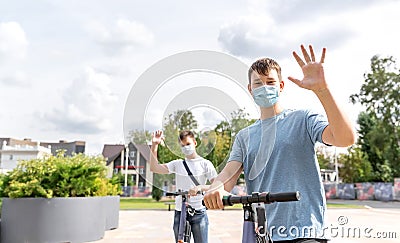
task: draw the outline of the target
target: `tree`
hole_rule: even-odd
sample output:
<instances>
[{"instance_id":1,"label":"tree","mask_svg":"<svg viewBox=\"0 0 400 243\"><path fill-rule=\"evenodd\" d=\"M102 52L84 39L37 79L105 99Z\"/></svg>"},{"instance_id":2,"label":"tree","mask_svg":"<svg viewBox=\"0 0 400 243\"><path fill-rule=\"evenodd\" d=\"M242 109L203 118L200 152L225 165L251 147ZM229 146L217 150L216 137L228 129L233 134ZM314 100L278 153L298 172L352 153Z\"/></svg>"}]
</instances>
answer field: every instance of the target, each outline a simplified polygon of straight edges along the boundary
<instances>
[{"instance_id":1,"label":"tree","mask_svg":"<svg viewBox=\"0 0 400 243\"><path fill-rule=\"evenodd\" d=\"M331 164L332 159L326 151L326 148L322 146L320 146L316 148L316 153L318 161L321 170L322 169L333 169L332 166L332 162Z\"/></svg>"},{"instance_id":2,"label":"tree","mask_svg":"<svg viewBox=\"0 0 400 243\"><path fill-rule=\"evenodd\" d=\"M197 129L198 124L194 116L191 111L187 110L178 110L164 118L165 121L163 127L165 139L165 144L169 151L171 153L176 156L181 156L182 154L180 150L179 139L179 132L183 130L189 130L193 131ZM170 154L168 157L175 157Z\"/></svg>"},{"instance_id":3,"label":"tree","mask_svg":"<svg viewBox=\"0 0 400 243\"><path fill-rule=\"evenodd\" d=\"M366 154L362 152L360 146L353 146L348 148L348 154L341 154L338 159L341 166L339 169L339 174L344 183L366 182L371 181L375 177L373 169L370 163Z\"/></svg>"},{"instance_id":4,"label":"tree","mask_svg":"<svg viewBox=\"0 0 400 243\"><path fill-rule=\"evenodd\" d=\"M197 120L195 118L193 114L190 110L177 110L163 119L165 119L164 128L166 127L170 127L177 130L196 130L198 126Z\"/></svg>"},{"instance_id":5,"label":"tree","mask_svg":"<svg viewBox=\"0 0 400 243\"><path fill-rule=\"evenodd\" d=\"M382 160L376 152L379 150L372 148L375 146L378 139L373 138L376 133L376 130L378 130L378 122L374 115L366 112L361 112L358 117L357 122L359 125L358 133L359 135L358 140L358 144L360 144L360 149L368 158L374 171L378 170L379 166L382 162Z\"/></svg>"},{"instance_id":6,"label":"tree","mask_svg":"<svg viewBox=\"0 0 400 243\"><path fill-rule=\"evenodd\" d=\"M222 169L222 168L227 161L228 159L231 146L232 142L232 138L228 132L224 132L222 133L216 133L216 138L215 145L213 151L212 158L211 160L215 167L215 168Z\"/></svg>"},{"instance_id":7,"label":"tree","mask_svg":"<svg viewBox=\"0 0 400 243\"><path fill-rule=\"evenodd\" d=\"M238 109L237 111L233 111L231 114L231 122L230 120L231 127L231 131L233 136L237 136L235 135L242 129L248 126L253 123L254 123L254 120L248 118L249 116L249 114L243 109Z\"/></svg>"},{"instance_id":8,"label":"tree","mask_svg":"<svg viewBox=\"0 0 400 243\"><path fill-rule=\"evenodd\" d=\"M213 151L216 143L217 137L216 132L213 130L207 130L205 131L200 131L196 139L198 145L196 149L197 153L201 156L213 162Z\"/></svg>"},{"instance_id":9,"label":"tree","mask_svg":"<svg viewBox=\"0 0 400 243\"><path fill-rule=\"evenodd\" d=\"M229 122L225 121L221 121L221 122L217 124L214 130L217 133L227 133L231 134L232 130L230 125Z\"/></svg>"},{"instance_id":10,"label":"tree","mask_svg":"<svg viewBox=\"0 0 400 243\"><path fill-rule=\"evenodd\" d=\"M130 130L128 137L129 135L129 141L130 141L135 144L148 144L151 140L151 134L149 131L145 130L142 130L136 129L131 131Z\"/></svg>"},{"instance_id":11,"label":"tree","mask_svg":"<svg viewBox=\"0 0 400 243\"><path fill-rule=\"evenodd\" d=\"M230 122L222 121L218 124L216 126L214 130L216 139L215 138L215 143L214 148L212 152L211 160L216 168L222 169L229 157L230 149L235 137L240 130L250 125L254 120L248 118L249 114L244 111L244 109L239 109L232 112Z\"/></svg>"},{"instance_id":12,"label":"tree","mask_svg":"<svg viewBox=\"0 0 400 243\"><path fill-rule=\"evenodd\" d=\"M393 57L383 58L379 58L379 56L374 56L371 60L371 72L364 75L365 81L362 86L359 94L354 94L349 97L353 103L359 102L367 108L367 111L374 113L377 118L389 124L392 129L399 126L400 114L400 74L399 69L395 66L396 64ZM396 132L395 128L392 132Z\"/></svg>"},{"instance_id":13,"label":"tree","mask_svg":"<svg viewBox=\"0 0 400 243\"><path fill-rule=\"evenodd\" d=\"M358 120L360 137L358 142L361 146L361 151L366 154L369 161L374 171L377 173L374 179L382 181L391 181L394 176L400 176L400 77L400 73L393 57L381 58L374 56L371 60L371 71L364 75L365 81L362 86L359 94L354 94L350 96L350 100L354 103L360 103L366 107L366 111L360 114Z\"/></svg>"}]
</instances>

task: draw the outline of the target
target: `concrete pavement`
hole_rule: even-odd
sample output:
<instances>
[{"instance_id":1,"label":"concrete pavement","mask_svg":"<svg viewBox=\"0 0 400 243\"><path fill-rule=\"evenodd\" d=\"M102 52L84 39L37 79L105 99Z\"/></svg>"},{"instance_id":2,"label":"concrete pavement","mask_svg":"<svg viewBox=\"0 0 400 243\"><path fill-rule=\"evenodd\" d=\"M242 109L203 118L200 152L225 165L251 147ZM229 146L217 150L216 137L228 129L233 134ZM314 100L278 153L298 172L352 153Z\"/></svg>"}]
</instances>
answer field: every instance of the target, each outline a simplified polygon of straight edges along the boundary
<instances>
[{"instance_id":1,"label":"concrete pavement","mask_svg":"<svg viewBox=\"0 0 400 243\"><path fill-rule=\"evenodd\" d=\"M328 231L333 237L331 243L335 243L342 242L346 243L377 242L389 243L400 242L400 203L389 204L373 201L374 207L370 207L359 209L328 209ZM173 211L161 210L129 210L120 212L119 228L111 231L106 231L104 239L94 242L99 243L158 242L156 243L169 242L174 242L172 227L173 219ZM240 210L209 210L209 243L241 243L242 218L243 212ZM358 203L362 204L362 201L352 201L352 203ZM349 201L345 201L342 203L349 203ZM340 203L340 201L334 201Z\"/></svg>"}]
</instances>

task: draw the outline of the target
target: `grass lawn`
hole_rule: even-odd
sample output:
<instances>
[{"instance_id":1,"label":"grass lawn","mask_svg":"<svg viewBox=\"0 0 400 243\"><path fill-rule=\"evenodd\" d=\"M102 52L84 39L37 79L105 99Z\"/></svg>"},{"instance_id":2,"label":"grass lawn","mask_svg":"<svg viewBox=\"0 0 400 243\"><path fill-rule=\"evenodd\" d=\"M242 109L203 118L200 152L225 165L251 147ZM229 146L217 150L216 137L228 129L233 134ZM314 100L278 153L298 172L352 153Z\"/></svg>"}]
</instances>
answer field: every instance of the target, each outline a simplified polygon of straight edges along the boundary
<instances>
[{"instance_id":1,"label":"grass lawn","mask_svg":"<svg viewBox=\"0 0 400 243\"><path fill-rule=\"evenodd\" d=\"M158 202L151 198L127 198L121 197L120 204L120 209L122 210L137 209L167 209L169 205L165 205L165 202L174 202L174 200L173 199L167 200L163 200ZM175 208L171 205L171 209Z\"/></svg>"},{"instance_id":2,"label":"grass lawn","mask_svg":"<svg viewBox=\"0 0 400 243\"><path fill-rule=\"evenodd\" d=\"M342 208L355 209L359 209L366 208L362 205L349 204L335 203L328 203L327 205L328 209Z\"/></svg>"},{"instance_id":3,"label":"grass lawn","mask_svg":"<svg viewBox=\"0 0 400 243\"><path fill-rule=\"evenodd\" d=\"M122 210L141 209L158 209L167 210L169 205L165 205L165 202L174 202L174 199L164 199L158 202L157 202L151 198L127 198L121 197L120 204L120 209ZM329 208L327 209L342 208L347 208L351 209L358 208L365 208L361 205L346 204L332 203L328 203L327 207ZM242 205L238 204L224 208L227 210L238 209L242 209ZM171 210L175 209L174 205L171 205Z\"/></svg>"}]
</instances>

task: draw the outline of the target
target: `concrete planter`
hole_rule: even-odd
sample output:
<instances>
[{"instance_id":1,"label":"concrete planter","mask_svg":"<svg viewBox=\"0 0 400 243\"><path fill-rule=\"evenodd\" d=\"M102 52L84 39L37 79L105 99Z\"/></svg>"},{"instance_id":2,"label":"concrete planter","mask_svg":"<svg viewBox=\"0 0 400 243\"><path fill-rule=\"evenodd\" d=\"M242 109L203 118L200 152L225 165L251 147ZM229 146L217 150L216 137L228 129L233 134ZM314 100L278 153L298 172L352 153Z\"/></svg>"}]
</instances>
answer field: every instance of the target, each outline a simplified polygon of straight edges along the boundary
<instances>
[{"instance_id":1,"label":"concrete planter","mask_svg":"<svg viewBox=\"0 0 400 243\"><path fill-rule=\"evenodd\" d=\"M119 216L120 200L120 196L105 196L107 197L103 197L103 208L105 216L105 230L110 230L118 228L119 224Z\"/></svg>"},{"instance_id":2,"label":"concrete planter","mask_svg":"<svg viewBox=\"0 0 400 243\"><path fill-rule=\"evenodd\" d=\"M104 231L106 228L106 212L103 197L78 197L74 198L53 198L49 199L43 198L16 198L18 199L3 198L1 222L1 242L5 243L36 242L72 242L70 243L93 241L101 239L104 235ZM115 218L110 217L110 224L115 225Z\"/></svg>"}]
</instances>

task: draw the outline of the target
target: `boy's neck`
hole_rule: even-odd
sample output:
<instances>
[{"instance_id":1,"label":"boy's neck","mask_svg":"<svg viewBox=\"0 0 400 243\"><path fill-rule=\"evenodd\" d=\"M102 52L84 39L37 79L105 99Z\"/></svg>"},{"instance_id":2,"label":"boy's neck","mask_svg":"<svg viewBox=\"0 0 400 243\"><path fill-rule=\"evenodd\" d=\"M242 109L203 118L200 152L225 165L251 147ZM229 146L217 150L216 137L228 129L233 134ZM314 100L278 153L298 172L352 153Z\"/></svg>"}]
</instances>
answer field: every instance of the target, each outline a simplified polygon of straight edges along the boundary
<instances>
[{"instance_id":1,"label":"boy's neck","mask_svg":"<svg viewBox=\"0 0 400 243\"><path fill-rule=\"evenodd\" d=\"M193 154L189 156L185 156L185 158L190 159L194 159L198 157L197 153L196 152L194 153Z\"/></svg>"},{"instance_id":2,"label":"boy's neck","mask_svg":"<svg viewBox=\"0 0 400 243\"><path fill-rule=\"evenodd\" d=\"M267 108L261 108L260 106L260 112L261 114L260 119L263 120L273 117L279 114L284 110L283 107L280 106L279 102L277 103L271 107Z\"/></svg>"}]
</instances>

